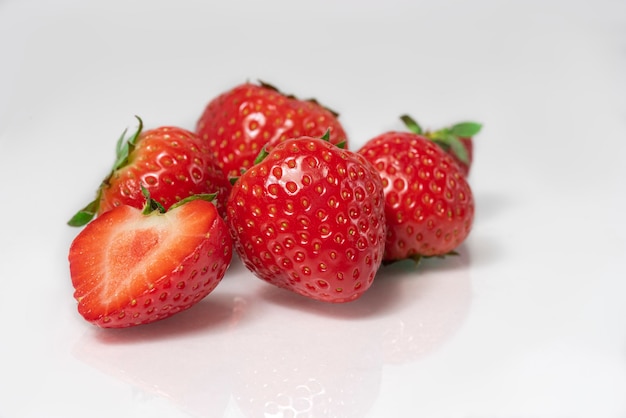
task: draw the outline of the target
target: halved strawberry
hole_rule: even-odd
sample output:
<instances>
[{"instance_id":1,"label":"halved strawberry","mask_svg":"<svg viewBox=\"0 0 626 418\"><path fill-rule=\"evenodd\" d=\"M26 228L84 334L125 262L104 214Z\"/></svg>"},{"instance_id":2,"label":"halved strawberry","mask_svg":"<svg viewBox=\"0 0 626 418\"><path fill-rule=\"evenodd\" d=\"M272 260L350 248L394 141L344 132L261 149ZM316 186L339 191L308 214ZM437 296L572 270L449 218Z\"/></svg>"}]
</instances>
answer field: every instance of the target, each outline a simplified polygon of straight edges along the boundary
<instances>
[{"instance_id":1,"label":"halved strawberry","mask_svg":"<svg viewBox=\"0 0 626 418\"><path fill-rule=\"evenodd\" d=\"M149 323L162 319L189 308L210 293L218 285L230 263L232 254L232 242L226 225L213 203L196 196L175 204L168 212L162 213L162 207L149 198L144 210L126 205L119 206L103 214L87 225L76 237L70 246L69 257L70 271L79 313L89 322L104 328L119 328Z\"/></svg>"}]
</instances>

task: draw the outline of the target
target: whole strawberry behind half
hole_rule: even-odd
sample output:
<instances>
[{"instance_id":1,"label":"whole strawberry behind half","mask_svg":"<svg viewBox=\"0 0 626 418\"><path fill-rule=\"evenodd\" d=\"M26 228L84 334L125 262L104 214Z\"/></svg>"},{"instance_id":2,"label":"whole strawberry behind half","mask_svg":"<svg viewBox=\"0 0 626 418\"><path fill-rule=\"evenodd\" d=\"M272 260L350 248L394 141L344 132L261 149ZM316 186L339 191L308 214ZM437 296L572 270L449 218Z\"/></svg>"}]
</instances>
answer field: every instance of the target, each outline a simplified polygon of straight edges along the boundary
<instances>
[{"instance_id":1,"label":"whole strawberry behind half","mask_svg":"<svg viewBox=\"0 0 626 418\"><path fill-rule=\"evenodd\" d=\"M152 198L157 201L167 209L177 202L192 195L199 194L217 193L216 204L221 216L225 214L225 203L230 190L230 183L209 151L207 145L192 132L178 127L165 126L143 131L143 121L137 116L139 124L137 130L127 139L125 130L119 139L116 148L116 160L110 173L102 182L97 191L95 199L77 213L67 224L74 226L83 226L94 217L121 205L129 205L141 209L146 201L141 190L142 185L148 190Z\"/></svg>"},{"instance_id":2,"label":"whole strawberry behind half","mask_svg":"<svg viewBox=\"0 0 626 418\"><path fill-rule=\"evenodd\" d=\"M219 95L209 102L197 123L196 132L209 145L225 174L230 177L240 176L241 171L251 167L256 157L264 146L269 150L278 143L294 137L304 136L321 137L328 130L330 134L329 141L334 144L347 143L347 136L339 120L337 113L321 105L315 99L303 100L283 93L270 84L259 82L261 84L245 83L237 86Z\"/></svg>"},{"instance_id":3,"label":"whole strawberry behind half","mask_svg":"<svg viewBox=\"0 0 626 418\"><path fill-rule=\"evenodd\" d=\"M71 277L79 312L87 321L104 328L119 328L145 324L169 317L194 305L214 290L221 280L230 264L232 253L232 241L225 222L218 214L214 204L209 201L214 195L196 195L176 203L166 213L161 205L149 198L147 190L143 189L147 199L143 210L126 205L116 207L93 220L76 236L71 245L68 257Z\"/></svg>"},{"instance_id":4,"label":"whole strawberry behind half","mask_svg":"<svg viewBox=\"0 0 626 418\"><path fill-rule=\"evenodd\" d=\"M234 185L227 204L227 218L238 254L248 269L267 282L313 299L328 302L348 302L359 298L371 285L382 260L385 236L384 201L381 180L374 168L360 155L340 148L322 139L305 136L288 140L277 145L255 165L243 173Z\"/></svg>"},{"instance_id":5,"label":"whole strawberry behind half","mask_svg":"<svg viewBox=\"0 0 626 418\"><path fill-rule=\"evenodd\" d=\"M472 191L460 167L449 154L427 137L410 132L401 132L391 131L372 138L358 151L375 167L381 177L384 189L387 232L384 260L388 262L409 258L419 259L424 256L443 256L452 252L466 239L471 230L474 217L474 203Z\"/></svg>"}]
</instances>

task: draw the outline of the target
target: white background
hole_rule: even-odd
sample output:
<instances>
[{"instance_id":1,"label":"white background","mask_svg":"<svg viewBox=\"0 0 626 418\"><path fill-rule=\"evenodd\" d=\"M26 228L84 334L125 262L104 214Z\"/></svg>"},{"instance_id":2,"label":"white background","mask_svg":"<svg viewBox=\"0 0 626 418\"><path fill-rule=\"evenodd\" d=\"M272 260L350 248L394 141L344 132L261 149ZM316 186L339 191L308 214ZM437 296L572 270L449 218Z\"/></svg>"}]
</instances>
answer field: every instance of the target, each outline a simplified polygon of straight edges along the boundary
<instances>
[{"instance_id":1,"label":"white background","mask_svg":"<svg viewBox=\"0 0 626 418\"><path fill-rule=\"evenodd\" d=\"M85 1L0 0L0 417L258 417L267 416L356 417L607 417L626 418L626 72L626 3L622 0L534 1L286 1ZM339 113L354 150L380 132L403 128L397 116L407 112L432 129L469 118L485 124L476 141L475 165L470 177L478 209L474 229L456 259L430 260L416 268L408 262L382 269L372 289L359 301L346 305L322 305L274 288L253 277L236 259L221 285L196 307L161 323L117 332L95 329L77 314L68 271L67 251L77 231L64 224L90 198L113 162L114 144L123 129L135 127L135 113L150 127L174 125L192 129L205 104L214 96L246 80L261 79L304 98L313 96Z\"/></svg>"}]
</instances>

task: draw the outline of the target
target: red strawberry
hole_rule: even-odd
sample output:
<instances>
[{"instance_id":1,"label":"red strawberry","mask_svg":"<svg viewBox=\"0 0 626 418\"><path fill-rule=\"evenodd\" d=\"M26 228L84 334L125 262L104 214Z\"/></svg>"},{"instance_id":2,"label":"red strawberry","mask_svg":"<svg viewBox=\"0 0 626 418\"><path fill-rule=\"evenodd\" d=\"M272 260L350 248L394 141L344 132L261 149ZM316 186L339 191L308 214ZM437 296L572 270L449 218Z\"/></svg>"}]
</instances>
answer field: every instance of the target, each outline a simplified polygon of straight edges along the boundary
<instances>
[{"instance_id":1,"label":"red strawberry","mask_svg":"<svg viewBox=\"0 0 626 418\"><path fill-rule=\"evenodd\" d=\"M438 145L445 151L450 154L455 161L460 167L462 173L466 178L469 174L473 158L473 137L480 132L482 125L475 122L463 122L435 131L423 131L421 126L413 119L407 115L403 115L401 118L409 130L416 134L425 136L430 139Z\"/></svg>"},{"instance_id":2,"label":"red strawberry","mask_svg":"<svg viewBox=\"0 0 626 418\"><path fill-rule=\"evenodd\" d=\"M117 206L126 205L142 208L145 201L141 191L142 186L148 190L152 198L167 208L184 198L196 194L217 193L217 206L220 214L224 215L226 198L230 190L230 184L206 146L194 133L177 127L162 127L142 132L143 126L142 120L137 117L139 124L137 131L129 138L125 139L126 130L117 142L117 157L111 173L105 178L98 189L96 198L72 218L68 223L73 226L81 226L87 223L97 214L101 214Z\"/></svg>"},{"instance_id":3,"label":"red strawberry","mask_svg":"<svg viewBox=\"0 0 626 418\"><path fill-rule=\"evenodd\" d=\"M218 214L214 204L195 196L177 203L168 212L152 211L154 202L150 198L143 211L124 204L103 214L87 225L72 242L68 259L79 312L87 321L104 328L118 328L149 323L162 319L189 308L207 295L218 285L230 263L232 254L232 242L225 222Z\"/></svg>"},{"instance_id":4,"label":"red strawberry","mask_svg":"<svg viewBox=\"0 0 626 418\"><path fill-rule=\"evenodd\" d=\"M300 100L291 95L285 95L269 84L263 83L259 85L245 83L219 95L208 104L197 123L196 133L207 142L217 158L220 166L229 177L237 177L243 169L251 168L257 155L266 144L268 149L280 142L294 137L305 136L321 137L326 131L330 131L330 142L336 144L348 141L336 113L322 106L314 100Z\"/></svg>"},{"instance_id":5,"label":"red strawberry","mask_svg":"<svg viewBox=\"0 0 626 418\"><path fill-rule=\"evenodd\" d=\"M448 154L428 138L409 132L387 132L368 141L359 151L378 171L382 179L385 196L385 210L387 226L387 238L384 259L388 261L425 256L440 256L449 253L463 242L471 230L474 214L474 203L471 189L459 167Z\"/></svg>"},{"instance_id":6,"label":"red strawberry","mask_svg":"<svg viewBox=\"0 0 626 418\"><path fill-rule=\"evenodd\" d=\"M275 285L314 299L329 302L347 302L357 299L369 288L381 262L385 236L384 201L381 180L371 165L361 155L339 148L325 140L309 137L300 137L283 142L273 148L263 160L244 173L234 185L227 204L227 219L233 235L236 249L245 265L260 278Z\"/></svg>"}]
</instances>

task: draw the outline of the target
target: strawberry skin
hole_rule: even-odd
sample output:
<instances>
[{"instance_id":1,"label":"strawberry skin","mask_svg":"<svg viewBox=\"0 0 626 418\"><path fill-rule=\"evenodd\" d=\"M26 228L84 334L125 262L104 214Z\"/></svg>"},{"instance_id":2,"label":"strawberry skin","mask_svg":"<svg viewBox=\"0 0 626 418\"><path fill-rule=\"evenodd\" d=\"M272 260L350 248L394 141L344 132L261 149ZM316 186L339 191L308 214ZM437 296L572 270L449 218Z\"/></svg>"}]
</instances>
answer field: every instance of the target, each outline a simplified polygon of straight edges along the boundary
<instances>
[{"instance_id":1,"label":"strawberry skin","mask_svg":"<svg viewBox=\"0 0 626 418\"><path fill-rule=\"evenodd\" d=\"M104 180L98 190L96 199L79 212L68 224L75 226L82 226L97 214L99 215L121 205L128 205L141 208L146 203L140 187L145 187L149 192L151 197L167 209L177 202L190 196L198 194L217 193L216 204L221 215L225 214L225 203L231 187L230 183L215 161L206 144L194 133L178 127L166 126L144 131L142 121L138 117L139 127L133 136L124 143L124 134L118 142L116 162L110 174Z\"/></svg>"},{"instance_id":2,"label":"strawberry skin","mask_svg":"<svg viewBox=\"0 0 626 418\"><path fill-rule=\"evenodd\" d=\"M213 291L223 277L230 263L232 254L232 241L225 223L218 214L214 204L204 200L196 199L182 204L163 214L155 211L145 215L140 209L126 205L116 207L93 220L76 236L71 245L68 257L71 277L79 312L87 321L103 328L123 328L148 323L163 319L189 308Z\"/></svg>"},{"instance_id":3,"label":"strawberry skin","mask_svg":"<svg viewBox=\"0 0 626 418\"><path fill-rule=\"evenodd\" d=\"M152 198L158 201L166 208L191 195L206 193L218 192L218 204L222 209L230 188L229 183L211 156L205 144L193 133L182 128L165 126L143 132L138 141L134 153L129 156L127 165L114 172L104 185L100 203L99 214L118 206L125 204L141 208L145 200L138 185L142 184L149 190Z\"/></svg>"},{"instance_id":4,"label":"strawberry skin","mask_svg":"<svg viewBox=\"0 0 626 418\"><path fill-rule=\"evenodd\" d=\"M212 149L220 167L229 178L239 176L241 171L251 167L257 155L266 144L268 150L278 143L294 137L304 136L321 137L328 130L330 134L330 142L336 144L347 141L347 137L336 113L322 106L314 100L301 100L289 95L285 95L269 84L244 83L218 96L209 102L197 123L196 132Z\"/></svg>"},{"instance_id":5,"label":"strawberry skin","mask_svg":"<svg viewBox=\"0 0 626 418\"><path fill-rule=\"evenodd\" d=\"M471 231L474 215L474 203L472 191L459 166L442 148L426 137L408 132L387 132L368 141L358 152L371 162L381 176L384 188L386 221L388 229L384 260L389 261L426 256L442 256L451 252L463 242Z\"/></svg>"},{"instance_id":6,"label":"strawberry skin","mask_svg":"<svg viewBox=\"0 0 626 418\"><path fill-rule=\"evenodd\" d=\"M373 167L358 154L339 148L325 140L309 137L300 137L283 142L274 147L264 159L243 174L234 185L227 204L227 218L238 254L248 269L267 282L319 301L339 303L357 299L370 287L382 259L385 237L384 200L381 180Z\"/></svg>"}]
</instances>

